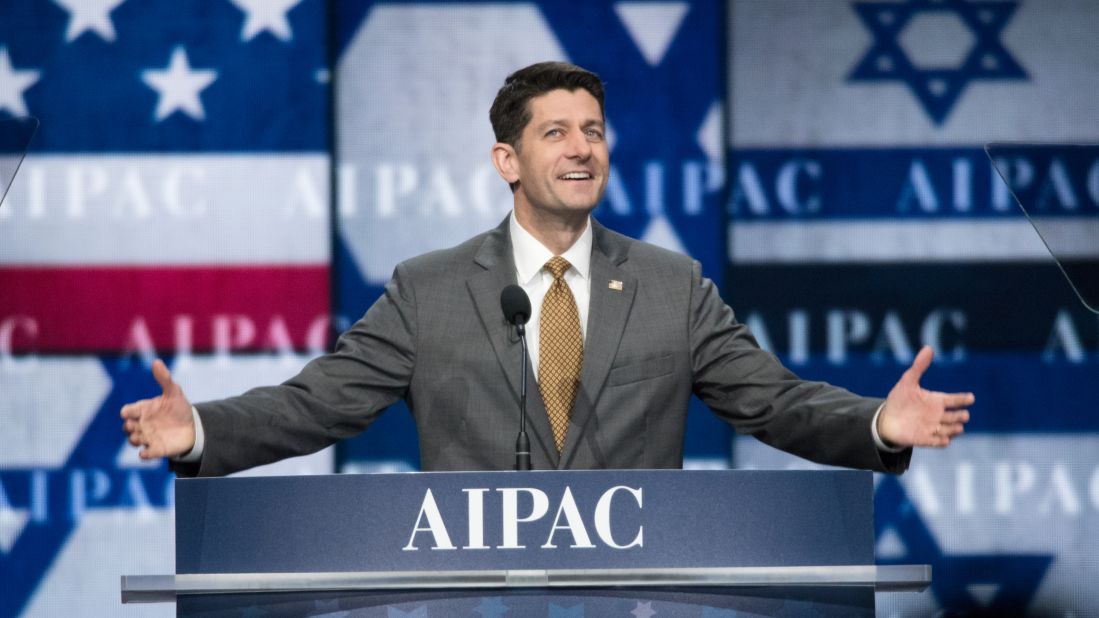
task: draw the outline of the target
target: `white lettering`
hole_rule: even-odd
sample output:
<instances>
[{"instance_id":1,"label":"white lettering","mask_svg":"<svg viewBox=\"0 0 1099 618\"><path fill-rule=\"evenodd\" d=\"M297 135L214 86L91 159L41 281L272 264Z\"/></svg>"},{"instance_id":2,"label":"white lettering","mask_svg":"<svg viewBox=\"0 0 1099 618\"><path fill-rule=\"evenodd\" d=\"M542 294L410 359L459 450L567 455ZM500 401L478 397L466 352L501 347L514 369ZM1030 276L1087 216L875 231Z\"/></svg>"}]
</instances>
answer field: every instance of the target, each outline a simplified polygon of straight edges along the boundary
<instances>
[{"instance_id":1,"label":"white lettering","mask_svg":"<svg viewBox=\"0 0 1099 618\"><path fill-rule=\"evenodd\" d=\"M703 200L704 191L702 178L704 166L703 162L693 161L685 161L682 166L682 175L683 179L682 192L683 208L685 213L689 215L697 215L702 213L704 209Z\"/></svg>"},{"instance_id":2,"label":"white lettering","mask_svg":"<svg viewBox=\"0 0 1099 618\"><path fill-rule=\"evenodd\" d=\"M401 551L415 551L419 549L415 545L416 535L421 532L427 532L431 534L433 539L433 550L450 550L457 549L452 543L440 512L430 489L427 489L423 501L408 543L403 547ZM426 517L427 527L420 526Z\"/></svg>"},{"instance_id":3,"label":"white lettering","mask_svg":"<svg viewBox=\"0 0 1099 618\"><path fill-rule=\"evenodd\" d=\"M879 358L885 350L889 350L894 360L898 363L907 363L914 357L911 345L904 331L904 327L898 314L893 311L888 311L884 317L882 327L872 349L872 353Z\"/></svg>"},{"instance_id":4,"label":"white lettering","mask_svg":"<svg viewBox=\"0 0 1099 618\"><path fill-rule=\"evenodd\" d=\"M283 317L279 315L274 315L268 326L265 338L265 348L273 350L285 356L290 356L293 352L293 342L288 328Z\"/></svg>"},{"instance_id":5,"label":"white lettering","mask_svg":"<svg viewBox=\"0 0 1099 618\"><path fill-rule=\"evenodd\" d=\"M152 504L142 483L139 473L135 470L132 470L127 473L126 480L126 492L132 502L134 509L138 511L138 517L142 519L147 519L153 516L153 512Z\"/></svg>"},{"instance_id":6,"label":"white lettering","mask_svg":"<svg viewBox=\"0 0 1099 618\"><path fill-rule=\"evenodd\" d=\"M655 216L664 213L664 165L657 161L647 161L644 167L645 191L645 203L648 214Z\"/></svg>"},{"instance_id":7,"label":"white lettering","mask_svg":"<svg viewBox=\"0 0 1099 618\"><path fill-rule=\"evenodd\" d=\"M328 348L329 318L325 315L320 315L311 322L307 330L306 338L306 345L310 354L315 355L321 354Z\"/></svg>"},{"instance_id":8,"label":"white lettering","mask_svg":"<svg viewBox=\"0 0 1099 618\"><path fill-rule=\"evenodd\" d=\"M1028 186L1034 180L1034 170L1030 162L1022 158L1017 158L1010 160L1003 158L995 158L995 168L992 171L992 209L1003 212L1015 206L1011 194L1011 189L1022 189ZM999 174L997 170L1003 171L1004 177Z\"/></svg>"},{"instance_id":9,"label":"white lettering","mask_svg":"<svg viewBox=\"0 0 1099 618\"><path fill-rule=\"evenodd\" d=\"M756 215L765 215L769 213L770 207L758 173L753 165L748 162L742 162L738 168L735 182L730 193L730 206L729 210L731 214L739 214L741 201L745 202L750 212Z\"/></svg>"},{"instance_id":10,"label":"white lettering","mask_svg":"<svg viewBox=\"0 0 1099 618\"><path fill-rule=\"evenodd\" d=\"M232 349L243 349L254 341L256 330L255 325L249 317L244 315L233 315L217 314L212 319L213 344L216 355L227 357Z\"/></svg>"},{"instance_id":11,"label":"white lettering","mask_svg":"<svg viewBox=\"0 0 1099 618\"><path fill-rule=\"evenodd\" d=\"M622 489L634 497L639 509L642 508L642 489L622 486L616 486L606 490L597 503L595 511L595 526L598 537L607 545L616 549L626 549L643 546L643 526L639 526L634 539L625 545L620 545L615 542L612 532L610 515L614 494Z\"/></svg>"},{"instance_id":12,"label":"white lettering","mask_svg":"<svg viewBox=\"0 0 1099 618\"><path fill-rule=\"evenodd\" d=\"M546 543L541 547L547 549L557 548L553 543L553 539L557 530L568 530L573 538L572 548L594 548L584 524L578 508L569 487L566 487ZM567 524L561 525L561 518L563 514Z\"/></svg>"},{"instance_id":13,"label":"white lettering","mask_svg":"<svg viewBox=\"0 0 1099 618\"><path fill-rule=\"evenodd\" d=\"M477 214L487 217L503 214L511 210L512 197L509 190L502 192L498 174L492 165L483 165L477 167L470 176L469 187L470 205Z\"/></svg>"},{"instance_id":14,"label":"white lettering","mask_svg":"<svg viewBox=\"0 0 1099 618\"><path fill-rule=\"evenodd\" d=\"M1059 350L1063 351L1065 358L1074 363L1080 363L1084 361L1084 349L1074 323L1067 310L1061 308L1056 315L1052 330L1045 346L1042 357L1044 361L1050 362L1056 359Z\"/></svg>"},{"instance_id":15,"label":"white lettering","mask_svg":"<svg viewBox=\"0 0 1099 618\"><path fill-rule=\"evenodd\" d=\"M396 216L398 208L397 203L399 199L410 195L416 188L418 176L415 168L409 165L382 164L375 169L375 207L377 215L381 218L390 218Z\"/></svg>"},{"instance_id":16,"label":"white lettering","mask_svg":"<svg viewBox=\"0 0 1099 618\"><path fill-rule=\"evenodd\" d=\"M149 219L152 215L152 205L138 172L130 167L123 171L118 199L110 210L111 214L118 218L126 218L131 217L136 220L142 220Z\"/></svg>"},{"instance_id":17,"label":"white lettering","mask_svg":"<svg viewBox=\"0 0 1099 618\"><path fill-rule=\"evenodd\" d=\"M39 469L34 469L31 475L31 520L37 523L42 523L47 521L48 517L48 478L45 470Z\"/></svg>"},{"instance_id":18,"label":"white lettering","mask_svg":"<svg viewBox=\"0 0 1099 618\"><path fill-rule=\"evenodd\" d=\"M1099 467L1096 467L1093 471L1089 483L1089 495L1094 509L1099 511Z\"/></svg>"},{"instance_id":19,"label":"white lettering","mask_svg":"<svg viewBox=\"0 0 1099 618\"><path fill-rule=\"evenodd\" d=\"M1039 190L1039 194L1035 204L1038 211L1048 210L1050 198L1055 198L1058 204L1066 210L1076 210L1078 205L1076 195L1063 162L1055 157L1050 164L1049 174Z\"/></svg>"},{"instance_id":20,"label":"white lettering","mask_svg":"<svg viewBox=\"0 0 1099 618\"><path fill-rule=\"evenodd\" d=\"M972 462L967 461L962 461L957 464L956 468L957 484L955 490L956 508L958 513L968 515L972 514L976 511L975 504L975 498L976 494L975 485L975 476Z\"/></svg>"},{"instance_id":21,"label":"white lettering","mask_svg":"<svg viewBox=\"0 0 1099 618\"><path fill-rule=\"evenodd\" d=\"M966 158L957 158L952 161L953 173L953 199L954 209L959 212L969 212L972 208L972 164L970 160Z\"/></svg>"},{"instance_id":22,"label":"white lettering","mask_svg":"<svg viewBox=\"0 0 1099 618\"><path fill-rule=\"evenodd\" d=\"M66 184L68 188L67 201L67 215L71 218L82 218L85 213L85 198L89 196L99 196L105 191L107 184L107 175L103 169L78 165L71 165L66 168L67 176Z\"/></svg>"},{"instance_id":23,"label":"white lettering","mask_svg":"<svg viewBox=\"0 0 1099 618\"><path fill-rule=\"evenodd\" d=\"M920 159L916 159L911 162L907 181L903 188L897 203L897 211L902 212L909 212L912 201L915 200L924 212L937 212L939 208L939 201L935 193L929 176L925 166Z\"/></svg>"},{"instance_id":24,"label":"white lettering","mask_svg":"<svg viewBox=\"0 0 1099 618\"><path fill-rule=\"evenodd\" d=\"M934 484L924 468L914 468L909 471L909 479L906 485L910 490L913 498L922 513L929 515L938 515L942 510L940 501L935 491Z\"/></svg>"},{"instance_id":25,"label":"white lettering","mask_svg":"<svg viewBox=\"0 0 1099 618\"><path fill-rule=\"evenodd\" d=\"M124 356L136 354L140 356L146 364L151 364L156 356L156 352L152 336L146 323L143 317L138 316L134 318L130 326L124 350Z\"/></svg>"},{"instance_id":26,"label":"white lettering","mask_svg":"<svg viewBox=\"0 0 1099 618\"><path fill-rule=\"evenodd\" d=\"M993 507L996 514L1005 515L1012 514L1015 509L1015 502L1017 498L1028 493L1033 490L1035 483L1035 472L1033 466L1025 462L1017 462L1013 465L1009 462L997 462L994 467L994 485Z\"/></svg>"},{"instance_id":27,"label":"white lettering","mask_svg":"<svg viewBox=\"0 0 1099 618\"><path fill-rule=\"evenodd\" d=\"M548 496L542 491L536 488L504 488L496 490L503 495L502 506L502 520L503 542L498 548L505 549L521 549L526 547L518 543L518 524L535 521L543 517L548 511L549 503ZM518 516L518 495L521 491L531 496L532 504L530 514L523 517Z\"/></svg>"},{"instance_id":28,"label":"white lettering","mask_svg":"<svg viewBox=\"0 0 1099 618\"><path fill-rule=\"evenodd\" d=\"M89 506L104 499L108 494L110 487L110 479L105 471L96 469L83 470L77 468L71 472L69 480L70 497L70 516L72 521L79 521Z\"/></svg>"},{"instance_id":29,"label":"white lettering","mask_svg":"<svg viewBox=\"0 0 1099 618\"><path fill-rule=\"evenodd\" d=\"M624 216L632 214L632 207L628 193L622 180L622 175L616 172L612 166L608 180L605 195L605 203L607 203L615 214Z\"/></svg>"},{"instance_id":30,"label":"white lettering","mask_svg":"<svg viewBox=\"0 0 1099 618\"><path fill-rule=\"evenodd\" d=\"M289 198L283 210L283 216L288 219L296 216L299 212L307 218L319 219L324 217L327 209L327 202L323 193L318 186L318 182L306 167L299 167L295 173Z\"/></svg>"},{"instance_id":31,"label":"white lettering","mask_svg":"<svg viewBox=\"0 0 1099 618\"><path fill-rule=\"evenodd\" d=\"M921 327L921 337L922 343L931 346L937 355L942 359L948 358L957 362L964 360L966 351L960 340L950 351L946 350L943 341L944 325L948 324L959 334L964 331L967 323L966 315L961 310L937 309L930 312Z\"/></svg>"},{"instance_id":32,"label":"white lettering","mask_svg":"<svg viewBox=\"0 0 1099 618\"><path fill-rule=\"evenodd\" d=\"M1087 192L1092 204L1099 206L1099 159L1095 159L1089 168L1086 181Z\"/></svg>"},{"instance_id":33,"label":"white lettering","mask_svg":"<svg viewBox=\"0 0 1099 618\"><path fill-rule=\"evenodd\" d=\"M774 353L775 349L772 343L765 323L761 315L757 312L752 312L746 317L745 324L755 338L759 346L766 351Z\"/></svg>"},{"instance_id":34,"label":"white lettering","mask_svg":"<svg viewBox=\"0 0 1099 618\"><path fill-rule=\"evenodd\" d=\"M1063 463L1054 463L1047 492L1044 497L1040 500L1038 510L1041 514L1051 512L1054 501L1060 506L1061 512L1067 515L1078 515L1080 510L1079 500L1073 487L1068 470Z\"/></svg>"},{"instance_id":35,"label":"white lettering","mask_svg":"<svg viewBox=\"0 0 1099 618\"><path fill-rule=\"evenodd\" d=\"M864 312L854 310L830 310L827 314L827 356L830 362L838 364L843 362L846 358L849 344L865 343L870 334L870 321Z\"/></svg>"},{"instance_id":36,"label":"white lettering","mask_svg":"<svg viewBox=\"0 0 1099 618\"><path fill-rule=\"evenodd\" d=\"M810 332L809 313L805 310L793 310L788 315L789 359L792 364L803 364L809 362L809 338Z\"/></svg>"},{"instance_id":37,"label":"white lettering","mask_svg":"<svg viewBox=\"0 0 1099 618\"><path fill-rule=\"evenodd\" d=\"M799 198L799 178L803 176L814 181L819 181L821 174L821 167L819 163L811 160L796 159L782 165L776 179L776 193L779 204L790 214L796 214L813 213L819 211L821 203L819 189L809 193L805 198Z\"/></svg>"},{"instance_id":38,"label":"white lettering","mask_svg":"<svg viewBox=\"0 0 1099 618\"><path fill-rule=\"evenodd\" d=\"M206 214L206 203L197 197L204 186L206 178L205 169L197 167L174 167L168 170L162 188L162 199L168 212L182 218L197 219Z\"/></svg>"},{"instance_id":39,"label":"white lettering","mask_svg":"<svg viewBox=\"0 0 1099 618\"><path fill-rule=\"evenodd\" d=\"M350 218L357 214L358 186L358 168L349 162L337 166L337 185L338 213L340 217Z\"/></svg>"},{"instance_id":40,"label":"white lettering","mask_svg":"<svg viewBox=\"0 0 1099 618\"><path fill-rule=\"evenodd\" d=\"M446 168L440 165L433 170L429 180L429 186L428 195L421 199L421 214L429 217L437 214L447 218L455 218L461 216L463 210L456 190Z\"/></svg>"},{"instance_id":41,"label":"white lettering","mask_svg":"<svg viewBox=\"0 0 1099 618\"><path fill-rule=\"evenodd\" d=\"M185 314L177 314L173 319L173 330L175 345L176 360L174 364L177 371L181 368L189 366L192 358L193 344L193 317Z\"/></svg>"},{"instance_id":42,"label":"white lettering","mask_svg":"<svg viewBox=\"0 0 1099 618\"><path fill-rule=\"evenodd\" d=\"M467 494L468 540L463 549L490 549L484 543L484 496L488 489L483 487L475 489L464 489L463 492Z\"/></svg>"}]
</instances>

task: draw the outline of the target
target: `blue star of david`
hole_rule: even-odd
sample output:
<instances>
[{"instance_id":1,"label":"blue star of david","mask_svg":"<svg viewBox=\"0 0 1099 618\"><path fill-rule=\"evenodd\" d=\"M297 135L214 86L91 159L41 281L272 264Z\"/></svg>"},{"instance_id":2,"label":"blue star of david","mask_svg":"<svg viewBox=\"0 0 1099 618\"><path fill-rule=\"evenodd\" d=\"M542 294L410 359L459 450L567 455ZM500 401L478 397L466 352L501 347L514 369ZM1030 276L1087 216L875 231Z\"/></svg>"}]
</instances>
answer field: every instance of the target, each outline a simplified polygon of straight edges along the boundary
<instances>
[{"instance_id":1,"label":"blue star of david","mask_svg":"<svg viewBox=\"0 0 1099 618\"><path fill-rule=\"evenodd\" d=\"M1000 34L1017 8L1017 2L965 0L909 0L905 2L855 2L854 8L860 19L873 36L873 43L848 77L849 81L880 82L899 81L908 86L932 120L939 126L943 123L970 82L981 80L1026 80L1028 75L1002 44ZM915 14L946 12L954 14L976 38L975 44L958 67L922 69L915 66L899 43L899 36Z\"/></svg>"},{"instance_id":2,"label":"blue star of david","mask_svg":"<svg viewBox=\"0 0 1099 618\"><path fill-rule=\"evenodd\" d=\"M892 528L900 537L906 549L906 554L898 560L878 560L882 564L931 564L933 576L931 590L937 601L948 614L1003 616L1018 615L1029 607L1037 589L1053 560L1053 555L1037 554L983 554L979 555L945 554L923 521L897 478L889 476L882 479L875 493L875 535L880 536L887 528ZM995 596L985 604L979 603L968 590L971 585L992 584L996 590Z\"/></svg>"},{"instance_id":3,"label":"blue star of david","mask_svg":"<svg viewBox=\"0 0 1099 618\"><path fill-rule=\"evenodd\" d=\"M111 390L102 402L70 454L60 468L45 471L51 498L48 503L48 515L44 522L29 521L7 554L0 553L0 582L3 592L0 596L0 616L14 616L21 613L79 523L70 515L71 507L64 489L70 481L69 475L73 470L94 469L107 474L108 493L88 508L113 508L135 506L126 488L126 477L131 471L118 468L116 458L126 439L121 429L120 409L125 403L158 395L160 390L146 365L134 359L106 357L100 360L111 383ZM1 471L13 506L25 507L30 500L30 478L37 471L22 469ZM163 486L171 474L165 464L155 468L143 469L136 473L141 484L147 493L149 488ZM164 509L169 505L154 498L152 506Z\"/></svg>"}]
</instances>

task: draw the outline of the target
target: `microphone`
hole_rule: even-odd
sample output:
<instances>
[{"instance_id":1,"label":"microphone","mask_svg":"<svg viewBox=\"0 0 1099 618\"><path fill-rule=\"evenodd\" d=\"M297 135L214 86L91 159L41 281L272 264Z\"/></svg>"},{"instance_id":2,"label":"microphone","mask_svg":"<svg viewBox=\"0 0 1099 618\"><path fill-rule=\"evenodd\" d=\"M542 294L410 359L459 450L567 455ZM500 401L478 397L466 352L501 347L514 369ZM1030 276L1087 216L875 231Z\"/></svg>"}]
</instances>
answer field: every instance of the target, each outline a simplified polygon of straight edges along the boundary
<instances>
[{"instance_id":1,"label":"microphone","mask_svg":"<svg viewBox=\"0 0 1099 618\"><path fill-rule=\"evenodd\" d=\"M526 421L527 375L526 369L527 353L527 342L525 336L525 325L531 314L531 306L529 298L520 286L512 284L503 289L501 296L501 308L508 323L516 326L522 345L521 374L520 427L516 445L516 458L515 469L520 471L531 470L530 451L530 443L525 429Z\"/></svg>"}]
</instances>

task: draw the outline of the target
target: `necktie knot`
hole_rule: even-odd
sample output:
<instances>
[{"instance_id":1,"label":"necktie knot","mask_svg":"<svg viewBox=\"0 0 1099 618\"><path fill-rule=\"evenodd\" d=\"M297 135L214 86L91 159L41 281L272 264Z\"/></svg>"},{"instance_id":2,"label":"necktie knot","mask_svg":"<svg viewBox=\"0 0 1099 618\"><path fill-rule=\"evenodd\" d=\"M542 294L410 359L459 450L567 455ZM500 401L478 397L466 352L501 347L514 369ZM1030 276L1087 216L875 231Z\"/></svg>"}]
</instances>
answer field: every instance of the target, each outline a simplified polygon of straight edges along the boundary
<instances>
[{"instance_id":1,"label":"necktie knot","mask_svg":"<svg viewBox=\"0 0 1099 618\"><path fill-rule=\"evenodd\" d=\"M571 265L569 261L559 256L556 256L547 261L544 267L551 273L555 280L561 280Z\"/></svg>"}]
</instances>

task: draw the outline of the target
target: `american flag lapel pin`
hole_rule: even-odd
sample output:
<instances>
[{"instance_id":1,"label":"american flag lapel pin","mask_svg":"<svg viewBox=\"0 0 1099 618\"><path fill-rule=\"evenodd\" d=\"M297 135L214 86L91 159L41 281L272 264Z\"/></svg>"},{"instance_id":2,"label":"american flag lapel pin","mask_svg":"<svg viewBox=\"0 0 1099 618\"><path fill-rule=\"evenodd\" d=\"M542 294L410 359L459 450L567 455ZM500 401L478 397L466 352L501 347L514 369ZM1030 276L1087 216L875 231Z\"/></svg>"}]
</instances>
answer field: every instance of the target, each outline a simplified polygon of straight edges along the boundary
<instances>
[{"instance_id":1,"label":"american flag lapel pin","mask_svg":"<svg viewBox=\"0 0 1099 618\"><path fill-rule=\"evenodd\" d=\"M623 282L618 280L610 280L608 287L609 289L617 291L623 291Z\"/></svg>"}]
</instances>

